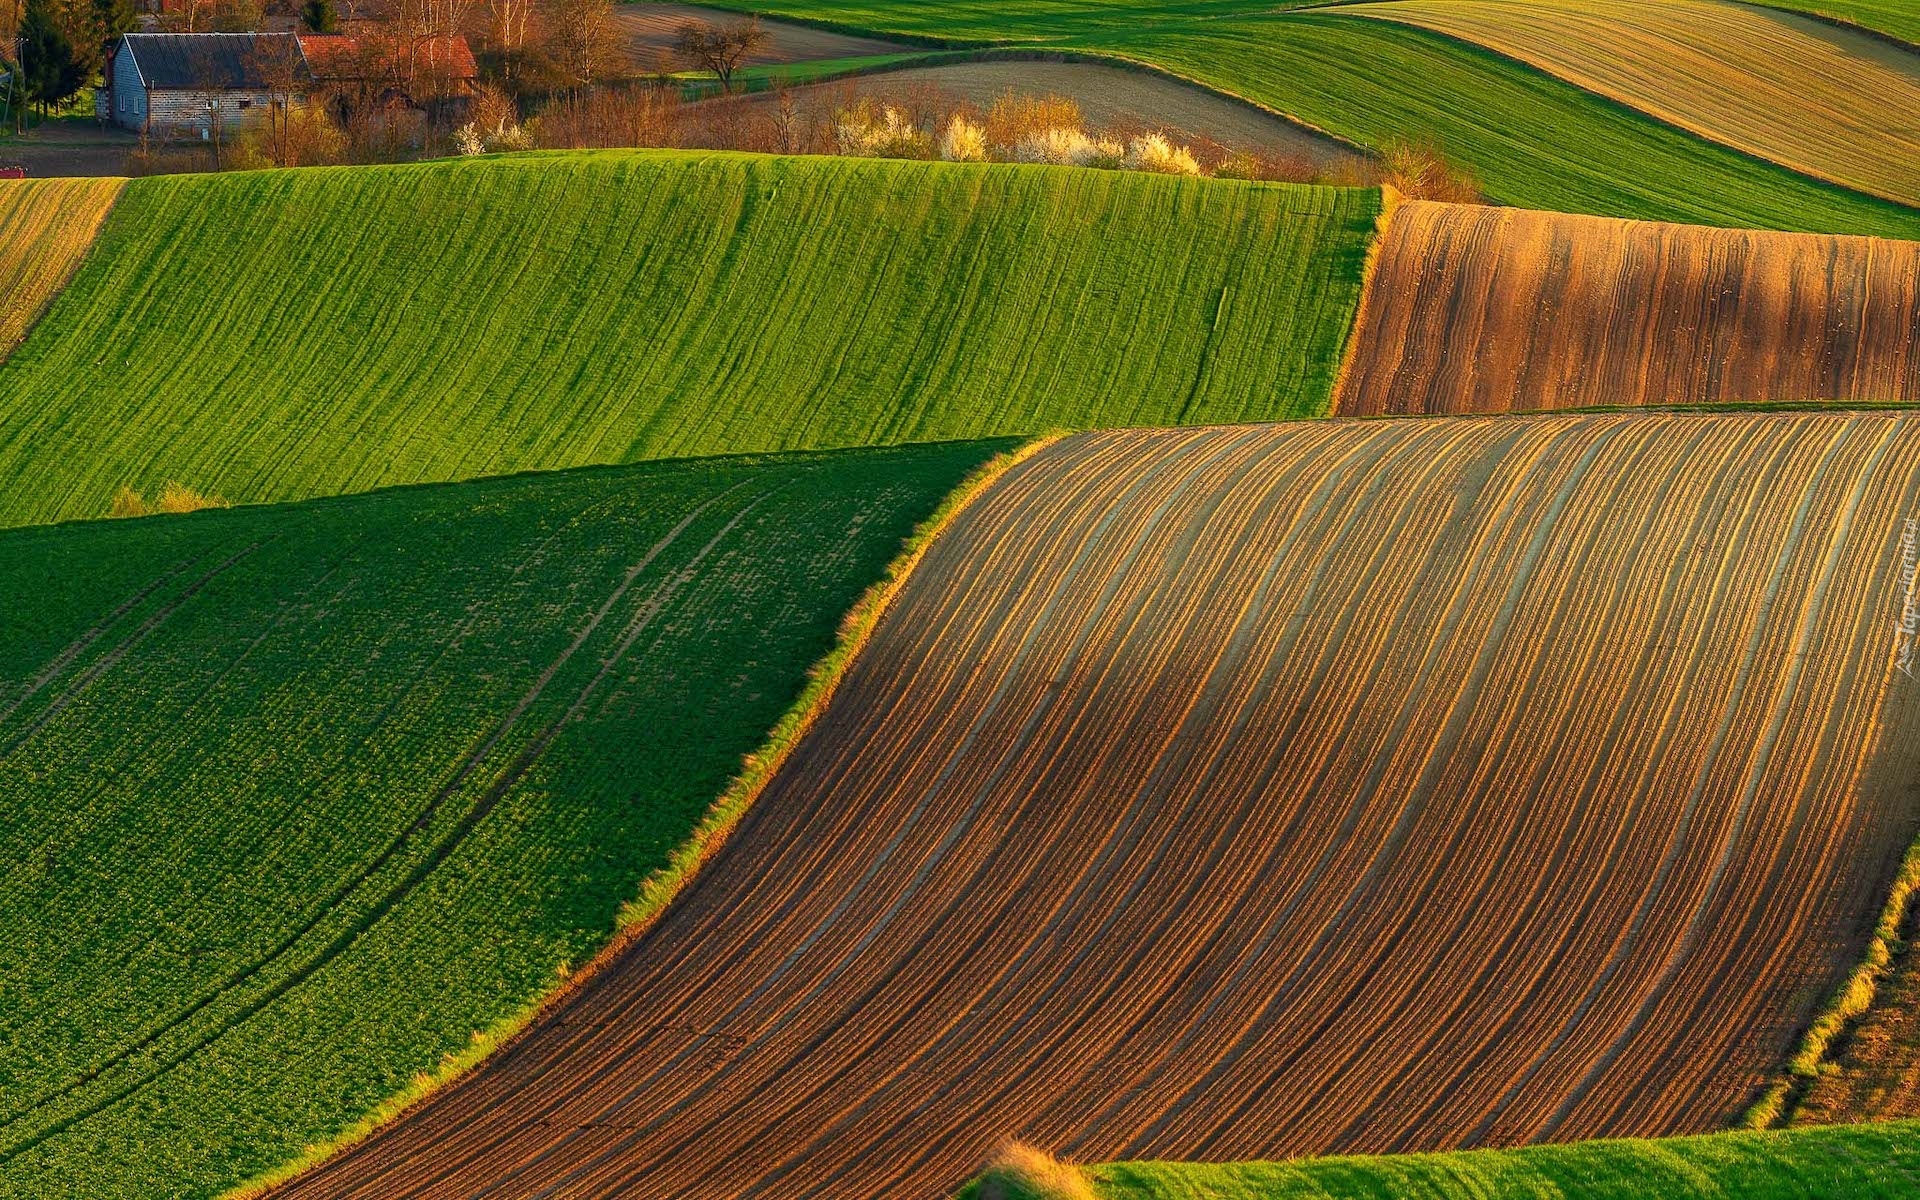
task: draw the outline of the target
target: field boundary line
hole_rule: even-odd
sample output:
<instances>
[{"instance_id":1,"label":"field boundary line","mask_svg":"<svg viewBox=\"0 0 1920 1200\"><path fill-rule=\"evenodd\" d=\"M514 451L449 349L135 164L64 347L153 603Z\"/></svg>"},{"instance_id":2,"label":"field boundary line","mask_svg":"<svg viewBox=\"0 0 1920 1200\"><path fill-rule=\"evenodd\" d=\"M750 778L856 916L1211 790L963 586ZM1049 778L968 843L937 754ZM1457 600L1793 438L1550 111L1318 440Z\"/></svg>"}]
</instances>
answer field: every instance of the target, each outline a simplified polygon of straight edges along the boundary
<instances>
[{"instance_id":1,"label":"field boundary line","mask_svg":"<svg viewBox=\"0 0 1920 1200\"><path fill-rule=\"evenodd\" d=\"M0 339L0 363L4 363L29 337L50 308L60 299L69 285L94 254L102 239L108 223L126 192L130 179L119 177L113 195L94 222L85 248L63 270L56 284L11 340Z\"/></svg>"},{"instance_id":2,"label":"field boundary line","mask_svg":"<svg viewBox=\"0 0 1920 1200\"><path fill-rule=\"evenodd\" d=\"M877 625L931 546L953 521L1011 470L1063 438L1064 432L1051 432L1030 439L996 455L968 475L913 532L876 582L868 587L842 619L833 647L811 668L799 694L690 833L619 910L610 939L586 963L534 1002L475 1034L468 1046L448 1054L434 1072L417 1074L415 1080L330 1141L309 1146L300 1156L221 1193L218 1200L255 1200L379 1133L405 1111L464 1077L489 1057L510 1048L543 1017L570 999L576 991L655 925L672 901L725 842L820 714Z\"/></svg>"},{"instance_id":3,"label":"field boundary line","mask_svg":"<svg viewBox=\"0 0 1920 1200\"><path fill-rule=\"evenodd\" d=\"M1920 898L1920 841L1918 837L1906 850L1859 962L1817 1013L1785 1067L1741 1118L1739 1128L1767 1130L1786 1127L1808 1088L1834 1060L1830 1056L1854 1025L1869 1013L1904 941L1900 932ZM1886 736L1886 694L1893 685L1894 667L1890 654L1878 704L1874 741L1877 745ZM1911 484L1907 498L1909 512L1913 502Z\"/></svg>"},{"instance_id":4,"label":"field boundary line","mask_svg":"<svg viewBox=\"0 0 1920 1200\"><path fill-rule=\"evenodd\" d=\"M1850 20L1799 6L1787 7L1770 3L1754 3L1749 0L1725 0L1735 6L1769 13L1800 17L1836 29L1860 35L1913 54L1920 55L1920 45L1879 29Z\"/></svg>"},{"instance_id":5,"label":"field boundary line","mask_svg":"<svg viewBox=\"0 0 1920 1200\"><path fill-rule=\"evenodd\" d=\"M1920 215L1920 206L1866 191L1785 164L1690 129L1634 105L1593 90L1556 73L1486 45L1458 35L1434 29L1402 17L1366 12L1372 6L1363 2L1339 6L1347 11L1329 14L1341 18L1354 14L1365 20L1401 28L1442 41L1510 67L1573 89L1587 100L1657 126L1672 133L1803 180L1860 202L1911 218ZM1779 230L1784 232L1839 233L1830 230ZM1854 233L1849 236L1874 236Z\"/></svg>"},{"instance_id":6,"label":"field boundary line","mask_svg":"<svg viewBox=\"0 0 1920 1200\"><path fill-rule=\"evenodd\" d=\"M1376 281L1378 263L1394 216L1408 202L1408 198L1390 185L1384 183L1379 186L1380 210L1362 269L1359 297L1344 343L1340 366L1334 377L1329 395L1326 417L1344 416L1342 400L1358 352L1362 318L1366 314Z\"/></svg>"}]
</instances>

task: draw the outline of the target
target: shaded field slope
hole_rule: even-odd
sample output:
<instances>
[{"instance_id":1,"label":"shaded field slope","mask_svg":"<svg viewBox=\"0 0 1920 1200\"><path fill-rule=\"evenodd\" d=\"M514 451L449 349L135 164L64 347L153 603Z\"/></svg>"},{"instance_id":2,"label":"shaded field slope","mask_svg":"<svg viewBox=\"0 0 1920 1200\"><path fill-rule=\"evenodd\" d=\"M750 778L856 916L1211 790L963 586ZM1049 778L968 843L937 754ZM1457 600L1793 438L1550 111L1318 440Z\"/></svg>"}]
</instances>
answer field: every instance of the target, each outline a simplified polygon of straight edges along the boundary
<instances>
[{"instance_id":1,"label":"shaded field slope","mask_svg":"<svg viewBox=\"0 0 1920 1200\"><path fill-rule=\"evenodd\" d=\"M103 515L120 486L150 492L169 479L240 503L304 498L396 484L648 458L937 440L1070 428L1239 421L1324 413L1357 298L1379 193L1048 168L667 152L603 152L133 181L87 264L0 373L0 526Z\"/></svg>"},{"instance_id":2,"label":"shaded field slope","mask_svg":"<svg viewBox=\"0 0 1920 1200\"><path fill-rule=\"evenodd\" d=\"M1805 13L1854 26L1895 40L1911 48L1920 48L1920 9L1909 0L1753 0L1763 6L1785 11Z\"/></svg>"},{"instance_id":3,"label":"shaded field slope","mask_svg":"<svg viewBox=\"0 0 1920 1200\"><path fill-rule=\"evenodd\" d=\"M899 549L902 539L992 447L956 445L606 468L269 507L0 532L0 589L36 598L0 622L0 1176L5 1198L210 1196L333 1135L547 989L607 939L619 908L682 842L795 697L852 602Z\"/></svg>"},{"instance_id":4,"label":"shaded field slope","mask_svg":"<svg viewBox=\"0 0 1920 1200\"><path fill-rule=\"evenodd\" d=\"M1920 402L1920 242L1718 229L1414 201L1395 208L1382 235L1334 406L1339 415L1493 412L1616 406L1824 401L1879 403Z\"/></svg>"},{"instance_id":5,"label":"shaded field slope","mask_svg":"<svg viewBox=\"0 0 1920 1200\"><path fill-rule=\"evenodd\" d=\"M1920 1123L1892 1123L1776 1132L1743 1132L1668 1139L1592 1141L1570 1145L1406 1156L1336 1158L1283 1163L1116 1163L1082 1168L1095 1200L1645 1200L1815 1200L1826 1197L1854 1200L1899 1200L1920 1191Z\"/></svg>"},{"instance_id":6,"label":"shaded field slope","mask_svg":"<svg viewBox=\"0 0 1920 1200\"><path fill-rule=\"evenodd\" d=\"M51 179L22 181L0 181L0 360L16 345L75 270L93 242L100 225L120 193L124 180Z\"/></svg>"},{"instance_id":7,"label":"shaded field slope","mask_svg":"<svg viewBox=\"0 0 1920 1200\"><path fill-rule=\"evenodd\" d=\"M1920 199L1920 58L1860 34L1842 31L1787 14L1711 0L1396 0L1354 7L1354 13L1409 22L1486 46L1708 138L1816 177L1908 204Z\"/></svg>"},{"instance_id":8,"label":"shaded field slope","mask_svg":"<svg viewBox=\"0 0 1920 1200\"><path fill-rule=\"evenodd\" d=\"M1899 516L1920 500L1920 421L1894 415L1641 415L1366 422L1076 435L1012 469L935 543L821 716L725 848L655 927L487 1066L281 1194L304 1198L564 1196L944 1196L1007 1134L1086 1158L1239 1158L1708 1130L1729 1121L1780 1068L1799 1030L1859 955L1917 819L1910 793L1920 706L1890 675Z\"/></svg>"}]
</instances>

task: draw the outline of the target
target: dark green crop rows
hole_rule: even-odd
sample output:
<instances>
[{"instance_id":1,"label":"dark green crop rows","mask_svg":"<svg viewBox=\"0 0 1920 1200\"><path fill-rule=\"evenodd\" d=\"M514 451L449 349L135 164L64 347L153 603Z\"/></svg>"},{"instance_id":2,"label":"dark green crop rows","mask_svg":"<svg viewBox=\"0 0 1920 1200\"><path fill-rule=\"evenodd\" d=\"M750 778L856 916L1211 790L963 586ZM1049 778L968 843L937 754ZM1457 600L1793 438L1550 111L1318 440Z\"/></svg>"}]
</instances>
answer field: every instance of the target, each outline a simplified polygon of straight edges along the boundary
<instances>
[{"instance_id":1,"label":"dark green crop rows","mask_svg":"<svg viewBox=\"0 0 1920 1200\"><path fill-rule=\"evenodd\" d=\"M415 482L654 458L927 441L1090 427L1243 421L1323 414L1355 309L1378 193L1067 169L664 152L601 152L381 167L142 179L131 182L85 266L0 373L0 526L104 515L121 486L153 495L167 479L238 502L289 500Z\"/></svg>"},{"instance_id":2,"label":"dark green crop rows","mask_svg":"<svg viewBox=\"0 0 1920 1200\"><path fill-rule=\"evenodd\" d=\"M977 443L596 469L260 508L0 532L0 588L11 599L0 627L0 1197L208 1196L331 1135L585 960L648 872L660 867L794 697L849 605L944 495L997 446Z\"/></svg>"}]
</instances>

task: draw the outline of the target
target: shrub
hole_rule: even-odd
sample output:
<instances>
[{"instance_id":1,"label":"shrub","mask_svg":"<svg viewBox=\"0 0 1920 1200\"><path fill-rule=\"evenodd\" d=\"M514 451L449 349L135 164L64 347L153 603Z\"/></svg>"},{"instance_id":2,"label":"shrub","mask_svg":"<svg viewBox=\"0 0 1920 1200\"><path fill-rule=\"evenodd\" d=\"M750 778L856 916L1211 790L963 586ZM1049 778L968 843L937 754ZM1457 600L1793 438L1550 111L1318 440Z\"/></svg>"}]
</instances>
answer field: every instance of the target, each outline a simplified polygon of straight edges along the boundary
<instances>
[{"instance_id":1,"label":"shrub","mask_svg":"<svg viewBox=\"0 0 1920 1200\"><path fill-rule=\"evenodd\" d=\"M1052 95L1039 97L1017 94L1010 90L997 99L987 112L985 120L988 141L995 146L1016 147L1030 137L1056 129L1080 129L1084 123L1080 108L1074 100Z\"/></svg>"},{"instance_id":2,"label":"shrub","mask_svg":"<svg viewBox=\"0 0 1920 1200\"><path fill-rule=\"evenodd\" d=\"M983 162L988 160L988 143L985 128L956 114L949 122L941 140L940 157L949 162Z\"/></svg>"},{"instance_id":3,"label":"shrub","mask_svg":"<svg viewBox=\"0 0 1920 1200\"><path fill-rule=\"evenodd\" d=\"M470 121L457 128L453 135L453 147L456 153L462 156L477 156L485 152L484 141L476 125Z\"/></svg>"},{"instance_id":4,"label":"shrub","mask_svg":"<svg viewBox=\"0 0 1920 1200\"><path fill-rule=\"evenodd\" d=\"M851 108L841 111L836 122L836 142L842 154L863 157L894 158L931 158L933 154L932 135L913 124L901 111L891 106L874 106L864 98Z\"/></svg>"},{"instance_id":5,"label":"shrub","mask_svg":"<svg viewBox=\"0 0 1920 1200\"><path fill-rule=\"evenodd\" d=\"M149 504L141 493L130 487L122 486L116 494L109 512L110 518L138 517L161 513L187 513L205 509L230 507L229 501L217 495L205 494L171 480L164 484L156 500Z\"/></svg>"},{"instance_id":6,"label":"shrub","mask_svg":"<svg viewBox=\"0 0 1920 1200\"><path fill-rule=\"evenodd\" d=\"M1156 173L1196 176L1203 174L1190 150L1183 146L1173 146L1163 135L1151 133L1134 139L1127 150L1126 165L1131 169Z\"/></svg>"},{"instance_id":7,"label":"shrub","mask_svg":"<svg viewBox=\"0 0 1920 1200\"><path fill-rule=\"evenodd\" d=\"M1046 1152L1021 1142L1008 1140L991 1154L981 1172L978 1200L1095 1200L1094 1193L1082 1173L1075 1166L1060 1161Z\"/></svg>"},{"instance_id":8,"label":"shrub","mask_svg":"<svg viewBox=\"0 0 1920 1200\"><path fill-rule=\"evenodd\" d=\"M1014 148L1013 156L1016 161L1035 163L1117 169L1125 163L1125 148L1116 141L1091 137L1078 127L1049 129L1027 135Z\"/></svg>"},{"instance_id":9,"label":"shrub","mask_svg":"<svg viewBox=\"0 0 1920 1200\"><path fill-rule=\"evenodd\" d=\"M1396 189L1408 198L1463 203L1481 203L1483 198L1478 181L1469 170L1449 161L1437 145L1431 141L1396 138L1387 142L1381 152L1381 182Z\"/></svg>"}]
</instances>

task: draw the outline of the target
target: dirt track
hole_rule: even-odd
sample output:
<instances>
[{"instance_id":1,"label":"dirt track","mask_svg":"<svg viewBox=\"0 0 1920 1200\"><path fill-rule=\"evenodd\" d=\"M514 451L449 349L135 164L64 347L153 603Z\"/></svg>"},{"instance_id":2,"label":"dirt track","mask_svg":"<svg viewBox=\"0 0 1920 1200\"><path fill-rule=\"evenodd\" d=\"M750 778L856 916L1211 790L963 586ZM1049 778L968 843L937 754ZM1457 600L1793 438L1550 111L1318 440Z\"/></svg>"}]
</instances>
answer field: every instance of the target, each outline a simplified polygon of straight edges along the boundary
<instances>
[{"instance_id":1,"label":"dirt track","mask_svg":"<svg viewBox=\"0 0 1920 1200\"><path fill-rule=\"evenodd\" d=\"M1595 406L1792 401L1920 402L1920 244L1879 239L1717 229L1473 206L1409 203L1394 211L1380 244L1333 411L1348 415L1524 411Z\"/></svg>"},{"instance_id":2,"label":"dirt track","mask_svg":"<svg viewBox=\"0 0 1920 1200\"><path fill-rule=\"evenodd\" d=\"M666 916L505 1055L285 1194L303 1197L938 1197L1011 1132L1085 1158L1237 1158L1708 1130L1742 1109L1857 952L1916 819L1906 793L1917 750L1914 687L1889 676L1899 517L1920 505L1920 420L1880 414L1711 417L1656 415L1297 425L1079 435L1010 472L934 546L824 715L731 841Z\"/></svg>"}]
</instances>

